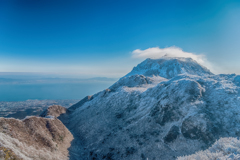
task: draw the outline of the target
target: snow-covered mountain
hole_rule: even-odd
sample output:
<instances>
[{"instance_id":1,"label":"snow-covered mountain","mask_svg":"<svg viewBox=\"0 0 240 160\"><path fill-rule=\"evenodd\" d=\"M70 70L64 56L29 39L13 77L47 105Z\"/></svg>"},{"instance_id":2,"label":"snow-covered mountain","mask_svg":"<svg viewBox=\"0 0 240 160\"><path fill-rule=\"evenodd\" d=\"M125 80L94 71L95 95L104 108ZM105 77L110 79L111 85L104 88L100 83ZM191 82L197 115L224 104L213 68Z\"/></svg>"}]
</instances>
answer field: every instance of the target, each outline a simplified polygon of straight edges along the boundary
<instances>
[{"instance_id":1,"label":"snow-covered mountain","mask_svg":"<svg viewBox=\"0 0 240 160\"><path fill-rule=\"evenodd\" d=\"M140 159L175 159L179 156L188 155L209 147L220 137L236 137L240 135L240 97L239 92L240 78L234 74L232 75L214 75L207 69L190 58L172 58L164 57L156 60L147 59L141 63L128 74L107 89L92 96L88 96L73 106L68 109L67 113L60 116L62 121L73 134L74 139L69 150L71 159L127 159L131 160Z\"/></svg>"},{"instance_id":2,"label":"snow-covered mountain","mask_svg":"<svg viewBox=\"0 0 240 160\"><path fill-rule=\"evenodd\" d=\"M36 159L53 159L88 160L92 159L99 160L118 160L122 159L131 160L166 160L177 159L181 160L200 159L239 159L240 155L240 142L238 138L240 134L240 77L234 74L228 75L227 74L215 75L192 59L188 58L172 58L165 57L156 60L148 59L141 63L125 76L121 78L110 87L98 93L86 97L74 105L67 109L60 106L51 106L40 115L43 117L28 117L24 120L8 119L0 119L1 124L0 131L0 159L10 154L13 158ZM70 157L66 157L69 153Z\"/></svg>"}]
</instances>

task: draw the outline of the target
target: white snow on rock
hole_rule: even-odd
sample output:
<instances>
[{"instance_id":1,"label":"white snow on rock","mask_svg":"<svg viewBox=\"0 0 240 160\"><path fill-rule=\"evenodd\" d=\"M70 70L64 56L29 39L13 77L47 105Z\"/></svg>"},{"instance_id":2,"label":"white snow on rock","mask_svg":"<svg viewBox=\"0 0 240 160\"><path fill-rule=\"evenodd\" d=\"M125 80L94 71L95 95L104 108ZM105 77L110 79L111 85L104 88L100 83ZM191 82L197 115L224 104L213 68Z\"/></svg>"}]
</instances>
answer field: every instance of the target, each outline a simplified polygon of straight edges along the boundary
<instances>
[{"instance_id":1,"label":"white snow on rock","mask_svg":"<svg viewBox=\"0 0 240 160\"><path fill-rule=\"evenodd\" d=\"M0 147L4 146L5 147L12 150L18 157L23 159L26 160L40 160L45 159L43 160L58 159L67 159L61 153L57 152L55 153L50 151L46 149L37 149L34 147L30 146L27 144L19 141L19 140L8 135L0 132Z\"/></svg>"},{"instance_id":2,"label":"white snow on rock","mask_svg":"<svg viewBox=\"0 0 240 160\"><path fill-rule=\"evenodd\" d=\"M178 157L178 160L239 160L240 158L240 142L239 138L234 138L230 137L228 138L222 138L216 142L208 149L204 151L200 151L192 155L188 156Z\"/></svg>"}]
</instances>

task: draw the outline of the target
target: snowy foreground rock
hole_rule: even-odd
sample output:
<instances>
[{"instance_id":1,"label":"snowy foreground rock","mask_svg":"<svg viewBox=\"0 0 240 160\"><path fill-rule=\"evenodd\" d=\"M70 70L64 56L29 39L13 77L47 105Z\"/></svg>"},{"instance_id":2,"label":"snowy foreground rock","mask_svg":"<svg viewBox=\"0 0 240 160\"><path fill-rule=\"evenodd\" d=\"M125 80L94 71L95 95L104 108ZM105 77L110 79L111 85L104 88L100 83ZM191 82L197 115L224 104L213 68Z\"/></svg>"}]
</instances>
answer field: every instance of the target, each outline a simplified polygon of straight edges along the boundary
<instances>
[{"instance_id":1,"label":"snowy foreground rock","mask_svg":"<svg viewBox=\"0 0 240 160\"><path fill-rule=\"evenodd\" d=\"M31 116L26 118L23 120L19 120L11 118L0 118L0 159L11 160L64 160L68 159L68 149L73 138L72 134L69 131L63 124L60 120L57 119L52 116L46 116L45 118L39 117ZM50 112L53 113L53 111Z\"/></svg>"},{"instance_id":2,"label":"snowy foreground rock","mask_svg":"<svg viewBox=\"0 0 240 160\"><path fill-rule=\"evenodd\" d=\"M107 89L92 96L88 96L68 109L66 114L61 115L60 119L73 134L74 138L69 149L70 159L124 159L131 160L146 159L150 160L159 159L164 160L175 159L182 156L189 155L208 148L221 137L238 137L240 133L240 97L239 93L240 77L234 74L230 75L214 75L207 69L190 58L171 58L165 57L157 60L147 59L137 66L129 73ZM219 142L225 142L224 139Z\"/></svg>"}]
</instances>

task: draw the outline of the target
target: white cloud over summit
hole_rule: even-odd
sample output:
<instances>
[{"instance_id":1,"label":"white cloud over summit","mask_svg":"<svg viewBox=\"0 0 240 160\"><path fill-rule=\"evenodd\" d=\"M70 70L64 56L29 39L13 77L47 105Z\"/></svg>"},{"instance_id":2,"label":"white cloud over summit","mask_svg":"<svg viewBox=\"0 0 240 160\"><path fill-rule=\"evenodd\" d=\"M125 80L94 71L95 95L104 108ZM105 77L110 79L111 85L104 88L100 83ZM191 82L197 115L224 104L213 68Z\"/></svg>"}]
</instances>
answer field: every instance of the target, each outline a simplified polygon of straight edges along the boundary
<instances>
[{"instance_id":1,"label":"white cloud over summit","mask_svg":"<svg viewBox=\"0 0 240 160\"><path fill-rule=\"evenodd\" d=\"M164 56L173 57L182 57L191 58L199 63L199 64L206 65L206 60L204 55L197 55L193 53L183 51L182 49L174 46L175 47L162 48L156 47L150 48L143 50L137 49L132 52L132 57L135 58L149 58L156 59L160 58Z\"/></svg>"},{"instance_id":2,"label":"white cloud over summit","mask_svg":"<svg viewBox=\"0 0 240 160\"><path fill-rule=\"evenodd\" d=\"M139 59L145 59L147 58L158 59L164 56L173 57L180 57L191 58L196 61L200 64L206 67L212 71L214 73L221 73L221 71L214 69L216 68L215 64L214 66L206 59L205 55L201 54L198 54L200 55L194 53L188 52L183 51L182 49L178 47L172 46L173 47L162 48L156 47L145 49L146 50L137 49L133 51L132 52L132 58Z\"/></svg>"}]
</instances>

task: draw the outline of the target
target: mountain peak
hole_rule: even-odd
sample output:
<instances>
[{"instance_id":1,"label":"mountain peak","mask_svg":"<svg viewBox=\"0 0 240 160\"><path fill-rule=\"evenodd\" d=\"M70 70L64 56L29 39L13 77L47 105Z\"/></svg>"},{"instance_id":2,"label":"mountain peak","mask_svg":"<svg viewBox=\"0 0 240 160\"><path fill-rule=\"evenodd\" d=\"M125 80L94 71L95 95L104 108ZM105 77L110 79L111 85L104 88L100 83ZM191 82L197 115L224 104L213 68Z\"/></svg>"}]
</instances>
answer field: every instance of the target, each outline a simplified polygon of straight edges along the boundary
<instances>
[{"instance_id":1,"label":"mountain peak","mask_svg":"<svg viewBox=\"0 0 240 160\"><path fill-rule=\"evenodd\" d=\"M192 58L176 57L171 57L165 56L159 59L152 59L148 58L133 68L133 70L124 77L126 77L134 75L143 75L149 77L156 76L160 76L168 79L176 76L180 74L202 75L206 74L211 75L213 74L205 67L199 64L194 60Z\"/></svg>"}]
</instances>

